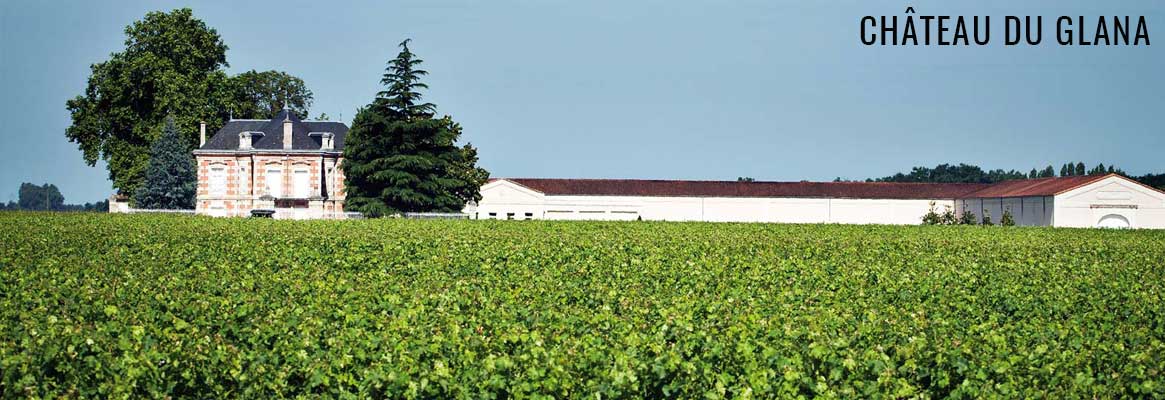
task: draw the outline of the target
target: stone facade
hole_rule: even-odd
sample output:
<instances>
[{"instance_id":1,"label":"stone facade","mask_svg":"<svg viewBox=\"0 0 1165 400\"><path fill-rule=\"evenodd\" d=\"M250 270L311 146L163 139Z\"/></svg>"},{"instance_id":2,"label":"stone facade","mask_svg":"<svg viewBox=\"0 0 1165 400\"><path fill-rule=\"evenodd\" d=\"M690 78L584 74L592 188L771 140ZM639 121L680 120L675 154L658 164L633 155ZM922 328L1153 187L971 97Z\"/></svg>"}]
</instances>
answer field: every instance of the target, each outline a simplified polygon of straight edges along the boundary
<instances>
[{"instance_id":1,"label":"stone facade","mask_svg":"<svg viewBox=\"0 0 1165 400\"><path fill-rule=\"evenodd\" d=\"M326 121L301 121L286 110L271 120L231 120L208 142L203 133L200 148L194 151L198 168L198 187L196 199L196 214L234 217L250 215L253 209L274 210L274 217L283 219L344 218L345 183L342 168L342 146L347 127L341 123Z\"/></svg>"},{"instance_id":2,"label":"stone facade","mask_svg":"<svg viewBox=\"0 0 1165 400\"><path fill-rule=\"evenodd\" d=\"M201 154L196 156L199 176L196 210L198 214L217 216L249 216L252 209L267 209L276 210L275 218L343 218L344 180L341 167L342 156L336 154L252 153L246 154ZM306 175L307 179L303 180L300 175Z\"/></svg>"}]
</instances>

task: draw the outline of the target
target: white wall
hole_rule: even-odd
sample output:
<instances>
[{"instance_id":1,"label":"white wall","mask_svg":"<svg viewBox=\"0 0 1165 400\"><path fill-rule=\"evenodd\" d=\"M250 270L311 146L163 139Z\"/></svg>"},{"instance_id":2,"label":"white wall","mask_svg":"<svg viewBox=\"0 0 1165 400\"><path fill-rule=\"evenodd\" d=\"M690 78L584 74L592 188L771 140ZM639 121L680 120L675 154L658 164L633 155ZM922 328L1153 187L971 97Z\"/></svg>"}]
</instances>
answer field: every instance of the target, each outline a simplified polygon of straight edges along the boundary
<instances>
[{"instance_id":1,"label":"white wall","mask_svg":"<svg viewBox=\"0 0 1165 400\"><path fill-rule=\"evenodd\" d=\"M964 210L971 211L980 221L984 210L990 213L993 223L999 224L1004 210L1009 210L1019 226L1095 227L1105 215L1119 215L1130 221L1132 227L1165 229L1165 194L1119 177L1111 177L1056 196L1044 196L950 200L887 200L865 199L695 197L605 196L548 196L505 180L495 181L482 187L482 198L475 210L467 211L476 218L514 219L635 220L745 222L887 224L919 224L931 201L935 202L937 212L942 212L945 206L951 207L960 215Z\"/></svg>"},{"instance_id":2,"label":"white wall","mask_svg":"<svg viewBox=\"0 0 1165 400\"><path fill-rule=\"evenodd\" d=\"M532 219L542 219L546 209L544 195L508 181L500 180L484 184L480 190L482 197L474 209L467 208L463 211L469 213L471 218L478 219L507 219L509 215L513 215L512 219L525 219L528 213Z\"/></svg>"},{"instance_id":3,"label":"white wall","mask_svg":"<svg viewBox=\"0 0 1165 400\"><path fill-rule=\"evenodd\" d=\"M689 197L619 196L547 196L503 179L482 186L482 199L471 213L477 218L507 219L512 212L514 219L526 219L525 214L530 213L532 219L601 220L655 220L678 221L817 223L890 224L919 224L923 215L929 210L931 201L936 202L936 211L942 212L944 206L954 207L954 200L881 200L859 199L793 198Z\"/></svg>"},{"instance_id":4,"label":"white wall","mask_svg":"<svg viewBox=\"0 0 1165 400\"><path fill-rule=\"evenodd\" d=\"M1142 228L1165 229L1165 194L1119 177L1113 176L1091 184L1057 195L1055 203L1055 226L1064 227L1096 227L1101 218L1109 215L1120 215L1130 222L1132 228Z\"/></svg>"}]
</instances>

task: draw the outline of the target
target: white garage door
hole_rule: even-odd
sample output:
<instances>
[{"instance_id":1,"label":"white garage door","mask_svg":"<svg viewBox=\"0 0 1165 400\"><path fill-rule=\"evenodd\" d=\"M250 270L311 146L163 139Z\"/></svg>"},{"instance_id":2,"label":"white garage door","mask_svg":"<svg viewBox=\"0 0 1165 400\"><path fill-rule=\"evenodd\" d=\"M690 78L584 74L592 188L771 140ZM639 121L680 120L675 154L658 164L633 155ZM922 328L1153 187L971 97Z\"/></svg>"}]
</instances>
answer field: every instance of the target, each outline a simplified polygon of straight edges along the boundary
<instances>
[{"instance_id":1,"label":"white garage door","mask_svg":"<svg viewBox=\"0 0 1165 400\"><path fill-rule=\"evenodd\" d=\"M1108 228L1125 229L1131 227L1129 220L1123 216L1114 214L1104 215L1098 222L1096 227L1101 228Z\"/></svg>"}]
</instances>

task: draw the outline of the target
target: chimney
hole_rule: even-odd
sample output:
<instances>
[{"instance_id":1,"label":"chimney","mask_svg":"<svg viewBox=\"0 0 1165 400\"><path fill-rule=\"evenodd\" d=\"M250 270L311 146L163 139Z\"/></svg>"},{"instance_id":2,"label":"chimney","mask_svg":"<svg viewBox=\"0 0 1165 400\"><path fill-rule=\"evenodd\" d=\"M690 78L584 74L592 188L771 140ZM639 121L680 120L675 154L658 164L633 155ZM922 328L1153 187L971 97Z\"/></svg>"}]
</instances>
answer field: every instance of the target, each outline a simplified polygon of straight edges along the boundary
<instances>
[{"instance_id":1,"label":"chimney","mask_svg":"<svg viewBox=\"0 0 1165 400\"><path fill-rule=\"evenodd\" d=\"M283 121L283 147L286 151L292 149L292 123L290 120L290 110L285 108L285 117Z\"/></svg>"},{"instance_id":2,"label":"chimney","mask_svg":"<svg viewBox=\"0 0 1165 400\"><path fill-rule=\"evenodd\" d=\"M200 148L204 146L206 142L206 124L204 121L200 121L200 142L199 146Z\"/></svg>"}]
</instances>

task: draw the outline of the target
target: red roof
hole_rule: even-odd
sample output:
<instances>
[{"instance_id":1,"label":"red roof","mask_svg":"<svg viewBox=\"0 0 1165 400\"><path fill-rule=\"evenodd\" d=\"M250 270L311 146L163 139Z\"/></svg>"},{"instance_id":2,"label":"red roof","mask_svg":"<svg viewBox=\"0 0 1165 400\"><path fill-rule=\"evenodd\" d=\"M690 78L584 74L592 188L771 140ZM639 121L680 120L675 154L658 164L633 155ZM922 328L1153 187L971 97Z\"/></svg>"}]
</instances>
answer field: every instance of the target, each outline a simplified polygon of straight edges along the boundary
<instances>
[{"instance_id":1,"label":"red roof","mask_svg":"<svg viewBox=\"0 0 1165 400\"><path fill-rule=\"evenodd\" d=\"M548 195L605 196L733 197L794 197L817 198L894 199L941 199L1052 196L1113 176L1135 182L1117 174L1043 178L1006 181L993 184L961 183L901 183L879 182L765 182L709 181L617 179L555 179L533 178L501 178Z\"/></svg>"},{"instance_id":2,"label":"red roof","mask_svg":"<svg viewBox=\"0 0 1165 400\"><path fill-rule=\"evenodd\" d=\"M625 179L551 179L529 178L506 178L504 179L548 195L658 196L681 197L794 197L827 198L898 199L954 199L989 186L988 184L956 183L819 182L753 182L719 181L651 180Z\"/></svg>"},{"instance_id":3,"label":"red roof","mask_svg":"<svg viewBox=\"0 0 1165 400\"><path fill-rule=\"evenodd\" d=\"M1097 175L1043 178L1005 181L993 184L983 189L967 194L964 198L988 198L1011 197L1044 196L1052 196L1092 183L1108 177L1118 175L1110 174L1108 175Z\"/></svg>"}]
</instances>

